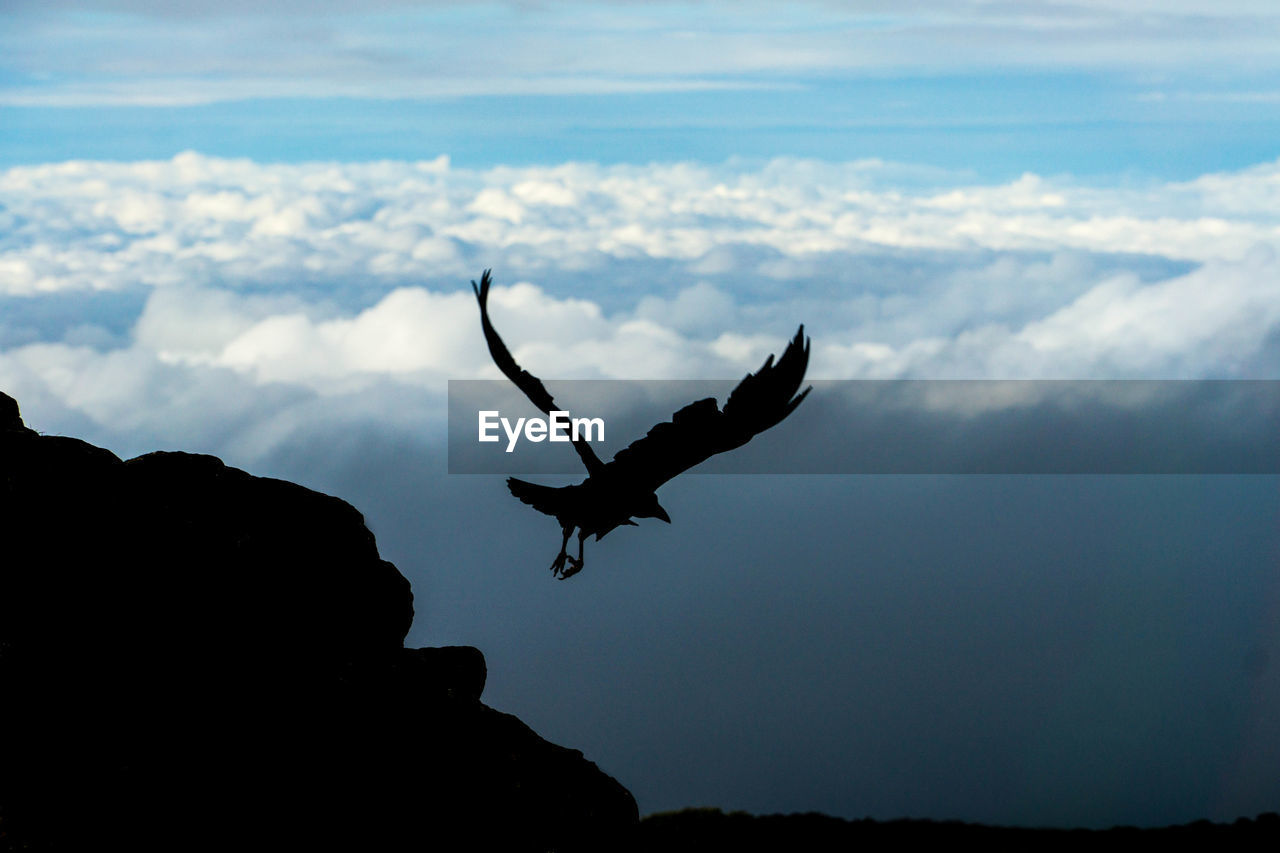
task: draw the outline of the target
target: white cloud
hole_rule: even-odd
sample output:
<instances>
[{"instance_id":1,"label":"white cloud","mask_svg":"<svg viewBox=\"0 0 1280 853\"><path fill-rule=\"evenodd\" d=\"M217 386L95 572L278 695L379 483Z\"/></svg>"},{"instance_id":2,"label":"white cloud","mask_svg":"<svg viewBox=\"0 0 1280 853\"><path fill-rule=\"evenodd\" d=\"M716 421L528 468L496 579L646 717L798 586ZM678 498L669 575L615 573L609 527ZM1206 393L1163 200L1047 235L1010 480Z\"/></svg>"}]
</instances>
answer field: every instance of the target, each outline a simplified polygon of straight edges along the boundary
<instances>
[{"instance_id":1,"label":"white cloud","mask_svg":"<svg viewBox=\"0 0 1280 853\"><path fill-rule=\"evenodd\" d=\"M784 86L795 76L884 70L913 73L981 69L1106 69L1178 71L1189 67L1276 70L1274 45L1280 22L1273 3L1173 4L986 2L893 4L846 4L817 1L805 3L494 3L384 3L357 13L337 4L14 3L0 45L12 82L0 89L0 103L55 105L170 105L269 97L413 98L483 94L621 92Z\"/></svg>"},{"instance_id":2,"label":"white cloud","mask_svg":"<svg viewBox=\"0 0 1280 853\"><path fill-rule=\"evenodd\" d=\"M382 276L388 284L423 271L455 277L474 274L474 259L517 248L536 262L582 270L620 259L669 259L706 275L732 271L734 245L768 252L766 274L782 275L818 255L893 249L1128 252L1192 261L1242 258L1257 245L1280 247L1280 163L1137 190L1077 186L1027 175L1009 184L915 191L874 187L879 172L893 170L872 162L845 167L781 160L756 170L686 165L637 167L582 164L482 171L454 169L443 159L421 163L264 165L187 153L168 161L121 164L79 162L9 169L0 178L13 225L0 241L0 268L7 273L0 288L11 295L66 289L118 289L211 281L286 281L317 277Z\"/></svg>"},{"instance_id":3,"label":"white cloud","mask_svg":"<svg viewBox=\"0 0 1280 853\"><path fill-rule=\"evenodd\" d=\"M455 169L445 160L411 163L267 165L186 154L163 162L55 164L0 172L10 228L0 235L1 298L14 307L60 298L58 312L12 312L9 349L0 351L0 382L55 425L83 418L119 433L203 435L212 450L241 439L263 451L320 400L343 400L346 417L386 417L386 401L402 393L415 413L441 403L446 378L493 377L467 280L494 266L493 318L523 364L546 377L690 378L738 376L781 348L801 321L814 338L812 377L1127 377L1276 376L1267 355L1280 337L1279 162L1179 183L1109 188L1028 175L1007 184L976 186L910 177L893 164L775 161L762 167L671 165ZM133 319L76 311L78 293L132 294Z\"/></svg>"}]
</instances>

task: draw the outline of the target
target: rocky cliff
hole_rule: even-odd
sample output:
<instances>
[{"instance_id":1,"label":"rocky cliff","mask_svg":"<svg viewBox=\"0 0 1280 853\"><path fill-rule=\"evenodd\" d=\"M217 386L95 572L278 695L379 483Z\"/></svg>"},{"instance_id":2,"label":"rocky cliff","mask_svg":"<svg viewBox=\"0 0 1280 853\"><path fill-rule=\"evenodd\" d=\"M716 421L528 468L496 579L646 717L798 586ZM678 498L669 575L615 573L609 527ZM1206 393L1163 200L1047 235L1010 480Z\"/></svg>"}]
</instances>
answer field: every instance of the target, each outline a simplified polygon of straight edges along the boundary
<instances>
[{"instance_id":1,"label":"rocky cliff","mask_svg":"<svg viewBox=\"0 0 1280 853\"><path fill-rule=\"evenodd\" d=\"M402 643L414 615L409 584L392 564L381 559L359 512L342 501L284 481L254 477L207 455L153 453L126 461L78 439L38 434L24 426L14 399L0 393L0 710L4 757L0 764L0 843L11 849L168 849L334 846L365 850L484 848L523 850L615 848L624 845L638 816L631 794L577 752L545 742L517 719L481 704L486 664L476 648L405 649Z\"/></svg>"}]
</instances>

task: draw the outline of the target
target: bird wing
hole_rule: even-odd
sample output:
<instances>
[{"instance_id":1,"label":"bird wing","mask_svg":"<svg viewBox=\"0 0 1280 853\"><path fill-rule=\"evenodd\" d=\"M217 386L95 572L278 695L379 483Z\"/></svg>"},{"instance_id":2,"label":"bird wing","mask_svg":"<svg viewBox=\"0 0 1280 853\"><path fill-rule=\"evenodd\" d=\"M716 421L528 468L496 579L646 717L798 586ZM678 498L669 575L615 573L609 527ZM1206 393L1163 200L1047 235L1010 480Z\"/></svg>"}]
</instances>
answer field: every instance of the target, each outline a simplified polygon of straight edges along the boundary
<instances>
[{"instance_id":1,"label":"bird wing","mask_svg":"<svg viewBox=\"0 0 1280 853\"><path fill-rule=\"evenodd\" d=\"M804 400L811 387L796 395L806 371L809 355L809 344L802 325L776 364L771 354L760 370L745 377L731 393L722 411L713 397L699 400L677 411L670 421L657 424L646 435L619 452L606 467L612 475L653 490L667 481L716 454L743 446L754 436L781 422Z\"/></svg>"},{"instance_id":2,"label":"bird wing","mask_svg":"<svg viewBox=\"0 0 1280 853\"><path fill-rule=\"evenodd\" d=\"M560 409L541 381L535 376L520 367L491 323L487 308L487 301L491 279L491 270L485 270L478 286L473 279L471 283L479 303L483 330L490 353L495 363L506 377L512 381L540 411L550 416L551 412ZM590 474L595 474L604 468L604 464L585 440L576 439L571 442Z\"/></svg>"}]
</instances>

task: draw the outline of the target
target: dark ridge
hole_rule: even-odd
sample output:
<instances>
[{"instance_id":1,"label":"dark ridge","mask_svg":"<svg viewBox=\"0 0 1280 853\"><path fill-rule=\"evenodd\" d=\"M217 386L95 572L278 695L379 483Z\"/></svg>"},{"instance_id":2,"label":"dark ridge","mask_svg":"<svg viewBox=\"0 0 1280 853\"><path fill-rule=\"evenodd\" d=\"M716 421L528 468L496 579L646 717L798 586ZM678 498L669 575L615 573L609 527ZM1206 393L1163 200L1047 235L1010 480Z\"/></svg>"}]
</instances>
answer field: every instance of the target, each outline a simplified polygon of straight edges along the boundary
<instances>
[{"instance_id":1,"label":"dark ridge","mask_svg":"<svg viewBox=\"0 0 1280 853\"><path fill-rule=\"evenodd\" d=\"M414 615L410 586L394 565L382 559L360 513L341 500L283 481L254 477L211 456L156 452L127 461L74 437L42 436L24 426L14 399L0 396L0 850L413 849L593 850L615 848L633 834L638 812L632 795L578 752L546 742L518 720L480 703L486 672L483 654L475 648L405 649L402 644Z\"/></svg>"},{"instance_id":2,"label":"dark ridge","mask_svg":"<svg viewBox=\"0 0 1280 853\"><path fill-rule=\"evenodd\" d=\"M1157 828L1118 827L1102 830L1002 827L952 821L912 820L846 820L817 813L758 816L743 812L726 813L718 809L696 808L650 815L639 823L636 853L699 853L710 850L730 850L739 853L786 851L793 853L834 853L838 851L908 849L950 849L951 845L964 844L982 851L1179 849L1180 842L1195 845L1192 849L1273 849L1280 840L1280 814L1268 813L1221 824L1202 820L1183 825Z\"/></svg>"}]
</instances>

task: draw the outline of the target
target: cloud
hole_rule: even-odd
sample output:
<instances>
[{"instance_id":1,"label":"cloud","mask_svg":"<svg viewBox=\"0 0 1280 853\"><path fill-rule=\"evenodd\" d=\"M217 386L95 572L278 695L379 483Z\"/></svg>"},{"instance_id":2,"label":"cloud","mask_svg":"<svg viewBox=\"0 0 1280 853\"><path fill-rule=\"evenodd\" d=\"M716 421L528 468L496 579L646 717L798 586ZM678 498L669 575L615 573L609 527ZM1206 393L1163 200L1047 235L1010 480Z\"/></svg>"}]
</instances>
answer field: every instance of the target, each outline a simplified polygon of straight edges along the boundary
<instances>
[{"instance_id":1,"label":"cloud","mask_svg":"<svg viewBox=\"0 0 1280 853\"><path fill-rule=\"evenodd\" d=\"M779 159L765 164L609 166L573 162L552 167L457 169L445 158L419 162L264 164L187 153L170 160L126 163L73 162L10 169L0 174L8 227L0 238L6 311L0 377L46 409L51 425L85 416L111 433L231 435L255 416L247 413L225 432L195 423L174 398L216 411L220 395L284 394L280 399L344 398L376 420L387 388L401 388L425 409L442 402L445 379L497 376L477 332L469 279L494 266L493 316L519 358L543 376L571 378L700 378L740 376L777 351L802 321L814 340L811 375L820 378L1112 378L1275 377L1271 354L1280 340L1280 237L1272 197L1280 176L1277 162L1185 182L1113 187L1026 175L1010 183L982 185L875 161L839 164Z\"/></svg>"},{"instance_id":2,"label":"cloud","mask_svg":"<svg viewBox=\"0 0 1280 853\"><path fill-rule=\"evenodd\" d=\"M418 163L264 165L187 153L166 161L117 164L80 162L10 169L0 176L11 226L0 255L8 294L208 282L213 274L237 284L372 274L390 284L424 272L456 276L474 273L475 257L515 256L531 269L591 269L629 259L669 260L710 276L739 271L749 255L759 259L758 270L775 278L808 268L825 254L867 255L879 250L1138 253L1185 261L1239 260L1257 245L1280 245L1280 222L1273 213L1278 164L1138 190L1082 187L1027 175L1009 184L908 192L875 186L896 169L873 161L844 167L779 159L760 169L671 165L602 167L590 164L480 171L450 168L446 158Z\"/></svg>"},{"instance_id":3,"label":"cloud","mask_svg":"<svg viewBox=\"0 0 1280 853\"><path fill-rule=\"evenodd\" d=\"M796 85L795 78L885 71L910 74L1018 68L1176 72L1191 67L1273 72L1280 16L1266 3L1162 4L1144 7L1112 2L1051 4L1025 2L885 4L787 3L520 3L378 2L357 13L340 4L164 3L161 2L8 3L9 25L0 43L9 82L0 89L0 103L33 105L178 104L271 97L421 98L459 95L660 91Z\"/></svg>"}]
</instances>

